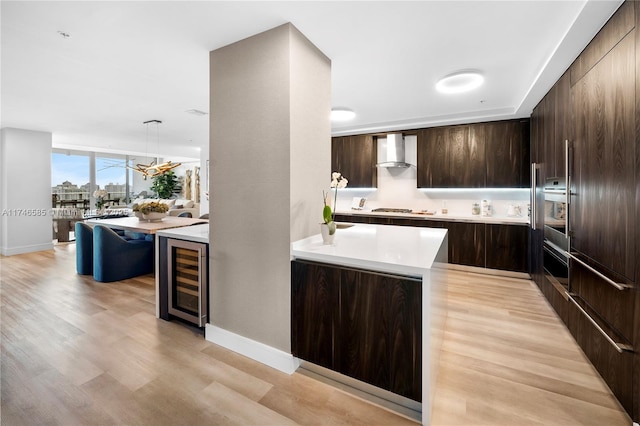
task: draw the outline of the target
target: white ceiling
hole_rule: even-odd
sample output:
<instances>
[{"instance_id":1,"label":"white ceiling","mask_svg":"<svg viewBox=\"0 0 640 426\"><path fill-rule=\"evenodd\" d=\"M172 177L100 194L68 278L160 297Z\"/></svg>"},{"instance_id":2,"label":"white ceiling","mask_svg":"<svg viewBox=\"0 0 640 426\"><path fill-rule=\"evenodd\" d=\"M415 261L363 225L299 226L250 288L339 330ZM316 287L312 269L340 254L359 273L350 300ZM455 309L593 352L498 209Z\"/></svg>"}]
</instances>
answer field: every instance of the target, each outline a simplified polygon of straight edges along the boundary
<instances>
[{"instance_id":1,"label":"white ceiling","mask_svg":"<svg viewBox=\"0 0 640 426\"><path fill-rule=\"evenodd\" d=\"M357 112L355 121L333 125L334 135L425 127L442 124L525 117L622 2L616 1L322 1L271 2L165 1L118 2L105 1L37 2L4 0L0 3L1 25L1 126L53 132L54 146L156 153L155 132L149 143L143 121L155 119L164 121L159 127L160 153L183 157L199 158L200 148L208 145L208 116L197 117L184 112L190 109L209 110L209 51L290 21L332 60L332 105L349 107ZM468 94L442 95L433 89L437 79L454 71L471 68L483 71L486 84ZM71 35L64 39L58 31Z\"/></svg>"}]
</instances>

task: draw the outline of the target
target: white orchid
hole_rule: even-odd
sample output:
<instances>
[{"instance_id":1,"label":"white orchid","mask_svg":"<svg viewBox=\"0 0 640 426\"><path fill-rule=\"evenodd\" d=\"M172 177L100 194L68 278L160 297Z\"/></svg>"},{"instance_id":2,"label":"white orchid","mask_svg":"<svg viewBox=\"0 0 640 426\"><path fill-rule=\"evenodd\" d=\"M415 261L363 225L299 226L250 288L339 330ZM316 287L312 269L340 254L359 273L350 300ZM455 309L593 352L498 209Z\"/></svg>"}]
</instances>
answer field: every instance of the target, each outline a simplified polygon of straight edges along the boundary
<instances>
[{"instance_id":1,"label":"white orchid","mask_svg":"<svg viewBox=\"0 0 640 426\"><path fill-rule=\"evenodd\" d=\"M348 185L348 180L338 172L333 172L332 175L332 179L330 187L333 188L344 188Z\"/></svg>"},{"instance_id":2,"label":"white orchid","mask_svg":"<svg viewBox=\"0 0 640 426\"><path fill-rule=\"evenodd\" d=\"M329 227L329 235L333 235L336 229L336 225L334 221L335 213L327 203L327 198L329 194L323 191L323 203L324 201L323 216L324 221ZM334 201L333 205L335 210L336 205L337 201L337 190L340 188L345 188L349 181L338 172L332 172L332 180L330 186L331 188L335 188Z\"/></svg>"}]
</instances>

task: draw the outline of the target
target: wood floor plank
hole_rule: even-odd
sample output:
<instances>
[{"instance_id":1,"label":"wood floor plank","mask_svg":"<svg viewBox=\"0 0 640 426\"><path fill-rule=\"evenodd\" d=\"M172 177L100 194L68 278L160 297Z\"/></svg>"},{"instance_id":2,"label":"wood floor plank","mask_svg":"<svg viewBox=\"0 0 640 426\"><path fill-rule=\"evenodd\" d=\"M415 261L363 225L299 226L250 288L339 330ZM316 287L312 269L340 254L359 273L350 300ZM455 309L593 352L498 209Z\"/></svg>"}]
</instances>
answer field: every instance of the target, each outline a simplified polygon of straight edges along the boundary
<instances>
[{"instance_id":1,"label":"wood floor plank","mask_svg":"<svg viewBox=\"0 0 640 426\"><path fill-rule=\"evenodd\" d=\"M0 258L0 421L3 425L245 425L249 424L362 425L407 425L415 422L302 374L288 375L206 341L201 330L177 321L166 322L155 317L155 290L153 274L113 283L100 283L75 273L75 244L59 244L54 250ZM449 315L446 326L432 419L432 425L589 425L628 426L630 421L532 281L451 271L448 275Z\"/></svg>"}]
</instances>

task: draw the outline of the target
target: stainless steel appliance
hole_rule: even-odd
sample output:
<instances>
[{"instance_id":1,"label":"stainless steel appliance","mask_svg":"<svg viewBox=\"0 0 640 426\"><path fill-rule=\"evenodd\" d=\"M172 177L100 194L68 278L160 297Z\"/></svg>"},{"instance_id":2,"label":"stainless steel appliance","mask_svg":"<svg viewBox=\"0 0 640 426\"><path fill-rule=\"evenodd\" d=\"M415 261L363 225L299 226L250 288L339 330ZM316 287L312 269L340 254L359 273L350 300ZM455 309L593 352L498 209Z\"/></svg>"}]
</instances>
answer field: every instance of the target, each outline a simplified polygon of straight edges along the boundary
<instances>
[{"instance_id":1,"label":"stainless steel appliance","mask_svg":"<svg viewBox=\"0 0 640 426\"><path fill-rule=\"evenodd\" d=\"M204 327L207 321L207 280L207 244L175 239L167 239L168 271L168 313L193 323L200 327Z\"/></svg>"},{"instance_id":2,"label":"stainless steel appliance","mask_svg":"<svg viewBox=\"0 0 640 426\"><path fill-rule=\"evenodd\" d=\"M551 243L565 251L569 251L568 214L569 201L567 194L567 187L565 178L548 178L545 182L543 191L544 197L544 238L545 242Z\"/></svg>"},{"instance_id":3,"label":"stainless steel appliance","mask_svg":"<svg viewBox=\"0 0 640 426\"><path fill-rule=\"evenodd\" d=\"M393 208L377 208L372 210L372 212L379 212L398 213L411 213L412 211L411 209Z\"/></svg>"}]
</instances>

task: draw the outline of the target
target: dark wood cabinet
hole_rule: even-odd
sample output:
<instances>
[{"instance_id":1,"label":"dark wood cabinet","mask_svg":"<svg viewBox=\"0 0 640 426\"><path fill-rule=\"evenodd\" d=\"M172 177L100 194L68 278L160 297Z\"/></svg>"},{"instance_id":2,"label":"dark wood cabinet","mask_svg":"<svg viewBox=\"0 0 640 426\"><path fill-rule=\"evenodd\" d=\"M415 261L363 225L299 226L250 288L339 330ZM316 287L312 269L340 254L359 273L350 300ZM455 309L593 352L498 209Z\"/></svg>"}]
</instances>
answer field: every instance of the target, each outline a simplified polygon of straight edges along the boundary
<instances>
[{"instance_id":1,"label":"dark wood cabinet","mask_svg":"<svg viewBox=\"0 0 640 426\"><path fill-rule=\"evenodd\" d=\"M485 252L487 268L523 272L528 272L528 252L529 228L525 226L512 226L497 224L486 224L485 228L486 232L486 245Z\"/></svg>"},{"instance_id":2,"label":"dark wood cabinet","mask_svg":"<svg viewBox=\"0 0 640 426\"><path fill-rule=\"evenodd\" d=\"M451 186L449 179L450 174L449 147L450 134L452 129L449 127L437 127L433 128L423 129L418 132L417 139L417 186L423 188L442 188Z\"/></svg>"},{"instance_id":3,"label":"dark wood cabinet","mask_svg":"<svg viewBox=\"0 0 640 426\"><path fill-rule=\"evenodd\" d=\"M449 132L449 187L458 188L480 188L485 187L486 177L484 125L453 126Z\"/></svg>"},{"instance_id":4,"label":"dark wood cabinet","mask_svg":"<svg viewBox=\"0 0 640 426\"><path fill-rule=\"evenodd\" d=\"M451 222L446 222L442 225L448 229L449 255L449 263L471 266L481 267L485 267L485 224L481 223Z\"/></svg>"},{"instance_id":5,"label":"dark wood cabinet","mask_svg":"<svg viewBox=\"0 0 640 426\"><path fill-rule=\"evenodd\" d=\"M348 179L350 188L373 188L377 187L377 173L376 164L377 154L376 139L371 135L357 135L355 136L336 137L332 138L332 157L331 172L339 172Z\"/></svg>"},{"instance_id":6,"label":"dark wood cabinet","mask_svg":"<svg viewBox=\"0 0 640 426\"><path fill-rule=\"evenodd\" d=\"M636 259L635 250L635 161L636 155L635 98L629 95L635 91L635 46L634 33L630 33L574 85L575 139L573 146L573 158L572 179L574 183L571 210L572 249L581 253L603 266L630 279L634 279Z\"/></svg>"},{"instance_id":7,"label":"dark wood cabinet","mask_svg":"<svg viewBox=\"0 0 640 426\"><path fill-rule=\"evenodd\" d=\"M640 297L637 284L640 270L637 242L640 237L640 182L637 175L640 164L640 95L640 54L638 56L640 12L636 2L625 1L533 111L531 122L532 161L541 163L542 177L563 177L568 170L571 180L570 228L571 250L575 256L602 274L630 288L619 290L575 260L570 260L568 297L562 297L549 280L540 280L537 256L543 244L536 231L532 231L532 273L543 293L567 325L575 339L623 406L637 423L640 419ZM570 155L566 158L564 140L571 141Z\"/></svg>"},{"instance_id":8,"label":"dark wood cabinet","mask_svg":"<svg viewBox=\"0 0 640 426\"><path fill-rule=\"evenodd\" d=\"M529 164L530 160L529 125L529 120L513 120L507 121L487 123L483 125L486 154L486 179L485 186L491 188L514 187L528 188L530 184L530 177Z\"/></svg>"},{"instance_id":9,"label":"dark wood cabinet","mask_svg":"<svg viewBox=\"0 0 640 426\"><path fill-rule=\"evenodd\" d=\"M292 326L291 334L293 355L329 369L337 369L336 362L336 354L339 350L339 341L336 336L339 318L335 308L339 305L340 295L339 291L340 271L328 266L311 263L292 262L291 281Z\"/></svg>"},{"instance_id":10,"label":"dark wood cabinet","mask_svg":"<svg viewBox=\"0 0 640 426\"><path fill-rule=\"evenodd\" d=\"M528 120L510 120L495 122L453 126L447 126L423 129L418 132L417 165L417 186L421 188L440 188L529 187L529 139Z\"/></svg>"},{"instance_id":11,"label":"dark wood cabinet","mask_svg":"<svg viewBox=\"0 0 640 426\"><path fill-rule=\"evenodd\" d=\"M340 345L343 350L341 361L341 372L347 375L417 401L421 401L421 288L420 281L360 271L343 269L341 277L342 307Z\"/></svg>"},{"instance_id":12,"label":"dark wood cabinet","mask_svg":"<svg viewBox=\"0 0 640 426\"><path fill-rule=\"evenodd\" d=\"M294 356L416 401L421 401L422 335L422 281L418 279L296 260L292 264L292 352Z\"/></svg>"}]
</instances>

